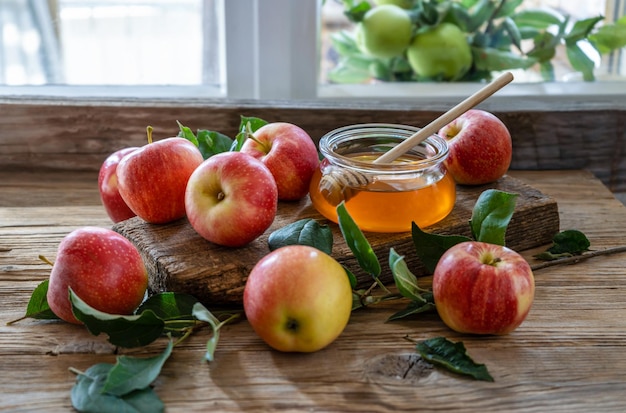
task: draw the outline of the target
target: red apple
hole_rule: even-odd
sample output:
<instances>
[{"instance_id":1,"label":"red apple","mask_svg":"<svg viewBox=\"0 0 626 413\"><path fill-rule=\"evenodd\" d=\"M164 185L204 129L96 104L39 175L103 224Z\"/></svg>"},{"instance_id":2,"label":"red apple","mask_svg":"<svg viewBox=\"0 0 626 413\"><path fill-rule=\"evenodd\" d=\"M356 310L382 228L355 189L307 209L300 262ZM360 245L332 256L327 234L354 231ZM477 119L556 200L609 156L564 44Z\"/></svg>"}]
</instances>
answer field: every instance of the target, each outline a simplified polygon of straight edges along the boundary
<instances>
[{"instance_id":1,"label":"red apple","mask_svg":"<svg viewBox=\"0 0 626 413\"><path fill-rule=\"evenodd\" d=\"M278 189L278 200L298 200L307 195L310 181L319 164L319 158L316 146L310 136L301 128L293 124L281 122L267 124L260 128L249 138L243 144L240 151L251 155L260 160L268 167L275 179Z\"/></svg>"},{"instance_id":2,"label":"red apple","mask_svg":"<svg viewBox=\"0 0 626 413\"><path fill-rule=\"evenodd\" d=\"M520 254L504 246L474 241L468 241L454 245L443 254L436 267L433 276L433 291L436 308L441 318L446 325L457 332L479 334L506 334L517 328L525 319L531 307L534 297L534 277L530 266Z\"/></svg>"},{"instance_id":3,"label":"red apple","mask_svg":"<svg viewBox=\"0 0 626 413\"><path fill-rule=\"evenodd\" d=\"M113 153L105 159L99 171L98 184L101 201L108 215L113 222L117 223L136 216L136 215L127 205L119 193L117 173L117 167L122 158L128 154L138 149L137 147L127 147L119 150Z\"/></svg>"},{"instance_id":4,"label":"red apple","mask_svg":"<svg viewBox=\"0 0 626 413\"><path fill-rule=\"evenodd\" d=\"M457 183L467 185L478 185L496 181L506 173L510 165L512 157L512 143L509 131L503 122L491 113L476 108L468 111L450 123L439 130L438 134L447 140L449 148L449 155L444 162L446 167Z\"/></svg>"},{"instance_id":5,"label":"red apple","mask_svg":"<svg viewBox=\"0 0 626 413\"><path fill-rule=\"evenodd\" d=\"M117 168L119 191L123 199L130 208L138 216L147 222L156 224L167 223L184 217L185 213L184 201L186 184L193 171L203 162L203 156L195 145L186 139L178 137L171 137L148 144L122 158Z\"/></svg>"},{"instance_id":6,"label":"red apple","mask_svg":"<svg viewBox=\"0 0 626 413\"><path fill-rule=\"evenodd\" d=\"M352 290L346 271L334 258L315 248L301 245L292 245L276 249L261 259L253 268L246 282L243 299L244 309L248 321L254 330L268 345L277 350L288 352L312 352L320 350L334 341L343 331L348 323L352 307Z\"/></svg>"},{"instance_id":7,"label":"red apple","mask_svg":"<svg viewBox=\"0 0 626 413\"><path fill-rule=\"evenodd\" d=\"M277 187L271 172L261 161L245 153L239 152L224 152L210 157L195 170L189 179L185 195L186 214L191 225L202 237L216 244L231 247L238 247L248 244L266 231L274 220L277 210Z\"/></svg>"},{"instance_id":8,"label":"red apple","mask_svg":"<svg viewBox=\"0 0 626 413\"><path fill-rule=\"evenodd\" d=\"M111 314L130 315L139 306L144 298L148 283L148 275L140 254L134 245L123 236L109 229L94 227L82 227L71 232L60 242L49 280L47 300L52 311L60 318L70 323L81 324L73 315L69 298L69 287L84 301L95 309Z\"/></svg>"}]
</instances>

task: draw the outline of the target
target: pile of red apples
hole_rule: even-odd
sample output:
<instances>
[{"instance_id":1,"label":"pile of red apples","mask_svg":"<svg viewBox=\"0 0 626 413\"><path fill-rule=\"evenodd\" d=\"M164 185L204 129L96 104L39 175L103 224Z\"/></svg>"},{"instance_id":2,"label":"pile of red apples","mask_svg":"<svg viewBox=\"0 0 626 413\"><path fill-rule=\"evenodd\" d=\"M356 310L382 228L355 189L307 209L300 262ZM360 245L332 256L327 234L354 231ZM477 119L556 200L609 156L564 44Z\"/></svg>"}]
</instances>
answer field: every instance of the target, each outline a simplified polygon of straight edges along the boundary
<instances>
[{"instance_id":1,"label":"pile of red apples","mask_svg":"<svg viewBox=\"0 0 626 413\"><path fill-rule=\"evenodd\" d=\"M268 123L246 139L240 150L221 153L205 159L195 144L181 137L169 137L143 146L122 149L110 155L101 166L98 182L102 202L111 220L117 223L136 216L151 224L166 224L186 217L196 232L210 242L232 248L245 246L263 234L274 221L279 201L295 201L307 196L312 175L319 166L319 157L315 143L303 129L289 122ZM244 309L253 328L271 347L286 351L317 351L332 342L347 324L352 304L351 288L342 267L331 257L310 247L292 246L273 251L258 263L250 274L244 293ZM502 334L512 331L522 322L528 312L534 291L531 274L518 254L499 246L486 246L469 241L475 253L462 253L460 247L450 251L435 272L433 286L437 308L444 322L455 331L483 334ZM121 235L109 229L86 227L75 230L61 242L50 279L48 301L55 314L67 321L78 322L72 314L67 292L72 287L79 297L95 308L109 313L130 314L138 307L146 292L148 280L146 269L136 248ZM439 134L448 140L449 150L446 166L459 185L476 185L496 181L507 172L511 159L511 137L505 125L491 113L480 110L471 110L440 130ZM481 305L476 299L461 300L458 295L490 282L479 277L493 279L506 277L510 282L500 281L498 294L481 294L485 300L505 300L487 318L484 311L469 307ZM294 274L310 274L307 279L299 281L300 289L286 288L293 283ZM311 315L329 313L334 322L318 317L302 316L304 306ZM333 297L332 308L326 308L314 297ZM258 286L265 284L274 286L272 292ZM270 320L291 320L288 326ZM296 340L298 335L310 344L303 345ZM521 279L526 287L518 288ZM338 307L343 315L337 318Z\"/></svg>"}]
</instances>

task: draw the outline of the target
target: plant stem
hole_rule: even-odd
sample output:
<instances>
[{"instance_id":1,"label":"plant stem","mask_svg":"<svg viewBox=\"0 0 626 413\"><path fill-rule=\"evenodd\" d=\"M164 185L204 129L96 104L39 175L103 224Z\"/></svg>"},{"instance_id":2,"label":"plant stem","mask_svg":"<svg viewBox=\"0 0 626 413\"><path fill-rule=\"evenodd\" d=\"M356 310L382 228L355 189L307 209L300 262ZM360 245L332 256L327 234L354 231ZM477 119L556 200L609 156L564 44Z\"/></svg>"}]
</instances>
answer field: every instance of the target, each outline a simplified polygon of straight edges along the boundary
<instances>
[{"instance_id":1,"label":"plant stem","mask_svg":"<svg viewBox=\"0 0 626 413\"><path fill-rule=\"evenodd\" d=\"M626 252L626 245L610 248L602 250L593 251L585 254L573 256L556 260L543 262L539 264L532 265L531 268L534 271L557 265L574 264L587 259L594 257L605 255L609 255L613 254Z\"/></svg>"}]
</instances>

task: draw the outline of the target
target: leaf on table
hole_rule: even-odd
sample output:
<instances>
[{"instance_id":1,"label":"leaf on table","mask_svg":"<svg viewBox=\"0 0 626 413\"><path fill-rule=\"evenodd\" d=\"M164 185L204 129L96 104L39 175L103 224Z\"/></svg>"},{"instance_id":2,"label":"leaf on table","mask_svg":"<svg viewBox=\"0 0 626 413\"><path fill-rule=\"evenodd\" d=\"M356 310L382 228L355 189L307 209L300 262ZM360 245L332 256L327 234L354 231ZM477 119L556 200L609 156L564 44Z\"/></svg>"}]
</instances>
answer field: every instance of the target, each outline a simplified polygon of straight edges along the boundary
<instances>
[{"instance_id":1,"label":"leaf on table","mask_svg":"<svg viewBox=\"0 0 626 413\"><path fill-rule=\"evenodd\" d=\"M141 314L129 316L108 314L97 310L87 304L70 289L70 300L72 304L72 310L77 319L83 322L89 331L94 335L98 335L103 332L109 336L109 342L115 345L128 348L144 346L152 342L162 335L164 331L165 325L164 321L158 317L153 311L149 310L143 311Z\"/></svg>"},{"instance_id":2,"label":"leaf on table","mask_svg":"<svg viewBox=\"0 0 626 413\"><path fill-rule=\"evenodd\" d=\"M498 245L505 245L505 236L507 227L514 212L516 201L518 194L510 193L493 189L489 189L481 193L474 207L470 223L472 234L475 240Z\"/></svg>"},{"instance_id":3,"label":"leaf on table","mask_svg":"<svg viewBox=\"0 0 626 413\"><path fill-rule=\"evenodd\" d=\"M403 256L401 256L396 252L394 248L391 248L389 255L389 265L391 269L394 281L397 288L401 295L411 300L424 304L427 302L422 298L421 294L426 291L418 286L417 278L409 269Z\"/></svg>"},{"instance_id":4,"label":"leaf on table","mask_svg":"<svg viewBox=\"0 0 626 413\"><path fill-rule=\"evenodd\" d=\"M332 231L328 225L322 225L313 218L299 220L273 231L268 238L269 247L272 251L281 247L289 245L307 245L318 249L328 254L332 254L333 238Z\"/></svg>"},{"instance_id":5,"label":"leaf on table","mask_svg":"<svg viewBox=\"0 0 626 413\"><path fill-rule=\"evenodd\" d=\"M427 233L420 229L418 225L412 222L412 238L416 251L418 257L429 273L433 273L440 258L449 248L459 243L472 240L467 237L459 235L443 235Z\"/></svg>"},{"instance_id":6,"label":"leaf on table","mask_svg":"<svg viewBox=\"0 0 626 413\"><path fill-rule=\"evenodd\" d=\"M381 267L380 262L369 242L348 212L345 206L345 202L343 201L336 207L339 227L348 246L355 256L361 268L375 278L379 276L381 272Z\"/></svg>"},{"instance_id":7,"label":"leaf on table","mask_svg":"<svg viewBox=\"0 0 626 413\"><path fill-rule=\"evenodd\" d=\"M28 303L26 311L25 318L44 319L58 319L58 316L51 310L47 300L47 294L49 283L47 279L38 285L34 290Z\"/></svg>"},{"instance_id":8,"label":"leaf on table","mask_svg":"<svg viewBox=\"0 0 626 413\"><path fill-rule=\"evenodd\" d=\"M185 333L186 329L195 325L195 319L192 315L193 305L199 300L193 296L188 294L172 292L161 292L153 295L143 302L137 310L135 314L140 314L145 311L150 310L159 318L166 322L164 333L170 333L176 335L180 335Z\"/></svg>"},{"instance_id":9,"label":"leaf on table","mask_svg":"<svg viewBox=\"0 0 626 413\"><path fill-rule=\"evenodd\" d=\"M425 292L420 295L420 300L411 301L406 308L402 310L395 313L386 320L388 321L393 321L397 320L413 315L421 313L428 312L436 310L434 299L432 292Z\"/></svg>"},{"instance_id":10,"label":"leaf on table","mask_svg":"<svg viewBox=\"0 0 626 413\"><path fill-rule=\"evenodd\" d=\"M469 376L477 380L494 382L493 378L489 373L485 365L475 363L467 353L464 344L461 342L454 343L448 340L444 337L436 337L417 343L416 348L417 351L423 359L432 363L443 367L452 372L463 375Z\"/></svg>"},{"instance_id":11,"label":"leaf on table","mask_svg":"<svg viewBox=\"0 0 626 413\"><path fill-rule=\"evenodd\" d=\"M188 140L197 146L202 155L205 160L216 154L229 151L233 143L233 139L219 132L206 130L198 130L196 135L190 128L177 121L180 130L177 136Z\"/></svg>"},{"instance_id":12,"label":"leaf on table","mask_svg":"<svg viewBox=\"0 0 626 413\"><path fill-rule=\"evenodd\" d=\"M212 330L212 334L211 338L207 341L206 348L205 359L210 362L214 360L214 354L219 340L220 334L220 329L222 325L219 319L212 314L205 306L200 303L196 303L193 308L193 313L194 317L201 321L207 322L210 326Z\"/></svg>"},{"instance_id":13,"label":"leaf on table","mask_svg":"<svg viewBox=\"0 0 626 413\"><path fill-rule=\"evenodd\" d=\"M590 246L590 242L584 233L578 230L565 230L558 233L553 237L553 245L544 252L534 255L534 258L548 261L580 254L588 250Z\"/></svg>"},{"instance_id":14,"label":"leaf on table","mask_svg":"<svg viewBox=\"0 0 626 413\"><path fill-rule=\"evenodd\" d=\"M117 413L158 413L164 411L164 405L158 396L150 386L142 389L133 391L120 397L103 392L104 385L110 372L113 368L113 364L107 363L100 363L92 366L84 372L78 375L74 386L72 387L70 395L72 406L80 412Z\"/></svg>"},{"instance_id":15,"label":"leaf on table","mask_svg":"<svg viewBox=\"0 0 626 413\"><path fill-rule=\"evenodd\" d=\"M156 356L147 358L142 358L126 356L119 356L116 363L110 371L103 386L103 392L121 397L134 391L149 387L159 375L164 364L171 354L173 347L173 342L170 340L164 351L160 354Z\"/></svg>"}]
</instances>

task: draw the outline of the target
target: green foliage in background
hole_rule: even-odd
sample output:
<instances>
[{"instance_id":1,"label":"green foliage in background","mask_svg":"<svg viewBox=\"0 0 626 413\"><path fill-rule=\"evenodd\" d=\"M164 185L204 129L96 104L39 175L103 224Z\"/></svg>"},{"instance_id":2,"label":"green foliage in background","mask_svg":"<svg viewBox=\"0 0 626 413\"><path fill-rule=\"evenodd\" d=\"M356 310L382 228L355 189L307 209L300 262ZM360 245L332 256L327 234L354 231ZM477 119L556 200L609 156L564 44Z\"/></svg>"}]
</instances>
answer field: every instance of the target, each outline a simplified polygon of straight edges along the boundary
<instances>
[{"instance_id":1,"label":"green foliage in background","mask_svg":"<svg viewBox=\"0 0 626 413\"><path fill-rule=\"evenodd\" d=\"M602 15L574 21L571 17L550 9L520 9L523 0L378 0L371 2L356 0L343 0L344 13L355 25L354 29L340 31L332 35L332 45L339 55L338 65L329 73L329 81L337 83L361 83L373 78L384 81L475 81L490 80L495 72L517 69L537 69L545 81L552 81L556 78L553 62L559 48L563 48L572 70L581 73L584 80L594 81L594 62L601 55L626 46L626 17L610 24L605 22ZM410 17L411 37L407 40L405 34L406 16ZM389 51L402 50L389 57ZM457 32L463 34L460 41Z\"/></svg>"}]
</instances>

